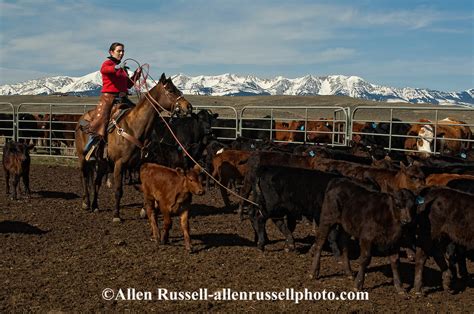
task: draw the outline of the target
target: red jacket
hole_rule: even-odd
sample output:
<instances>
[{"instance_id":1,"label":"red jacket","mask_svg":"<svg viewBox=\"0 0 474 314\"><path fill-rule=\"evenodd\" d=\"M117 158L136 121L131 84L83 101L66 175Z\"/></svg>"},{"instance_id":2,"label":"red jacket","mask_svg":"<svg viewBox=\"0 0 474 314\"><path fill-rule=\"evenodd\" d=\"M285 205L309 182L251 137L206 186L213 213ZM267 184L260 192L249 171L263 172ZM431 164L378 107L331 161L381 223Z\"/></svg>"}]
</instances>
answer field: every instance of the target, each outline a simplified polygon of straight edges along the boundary
<instances>
[{"instance_id":1,"label":"red jacket","mask_svg":"<svg viewBox=\"0 0 474 314\"><path fill-rule=\"evenodd\" d=\"M119 70L115 70L116 63L113 60L109 59L103 63L100 71L102 75L103 87L101 91L103 93L110 93L127 92L127 90L133 86L133 82L129 79L128 74L124 69L120 68Z\"/></svg>"}]
</instances>

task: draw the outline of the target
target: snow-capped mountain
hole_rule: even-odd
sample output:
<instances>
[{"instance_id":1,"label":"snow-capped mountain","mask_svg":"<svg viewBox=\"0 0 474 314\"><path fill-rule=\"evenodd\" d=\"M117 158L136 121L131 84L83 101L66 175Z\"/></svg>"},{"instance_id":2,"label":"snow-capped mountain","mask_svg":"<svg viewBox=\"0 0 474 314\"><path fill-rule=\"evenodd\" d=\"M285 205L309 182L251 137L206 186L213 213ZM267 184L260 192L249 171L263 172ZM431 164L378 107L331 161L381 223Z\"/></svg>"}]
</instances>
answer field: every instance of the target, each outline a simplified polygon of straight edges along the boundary
<instances>
[{"instance_id":1,"label":"snow-capped mountain","mask_svg":"<svg viewBox=\"0 0 474 314\"><path fill-rule=\"evenodd\" d=\"M427 89L411 88L394 88L372 84L356 76L333 75L317 77L312 75L291 79L279 76L271 79L263 79L253 76L240 76L230 73L214 76L190 76L179 74L172 77L176 86L186 94L217 96L273 95L339 95L378 101L442 104L465 104L474 106L474 89L458 92L445 92ZM0 95L31 95L61 93L66 93L84 95L99 95L101 87L101 76L99 71L80 77L70 77L62 76L45 78L14 84L0 86Z\"/></svg>"}]
</instances>

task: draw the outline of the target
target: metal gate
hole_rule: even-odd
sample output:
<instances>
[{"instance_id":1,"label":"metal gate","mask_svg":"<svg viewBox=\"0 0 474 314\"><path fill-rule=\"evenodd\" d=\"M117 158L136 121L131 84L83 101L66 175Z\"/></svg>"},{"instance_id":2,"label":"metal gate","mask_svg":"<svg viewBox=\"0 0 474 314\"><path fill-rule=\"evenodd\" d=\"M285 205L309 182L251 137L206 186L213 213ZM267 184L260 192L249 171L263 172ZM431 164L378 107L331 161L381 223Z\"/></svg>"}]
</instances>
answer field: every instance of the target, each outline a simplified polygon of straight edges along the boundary
<instances>
[{"instance_id":1,"label":"metal gate","mask_svg":"<svg viewBox=\"0 0 474 314\"><path fill-rule=\"evenodd\" d=\"M280 140L274 136L278 133L276 132L291 133L294 135L299 135L299 140L291 142L308 144L323 143L333 146L343 146L347 145L350 113L350 109L339 106L246 106L241 110L239 122L239 135L243 137L254 138L262 140L271 140L277 142L289 142L286 140ZM293 129L288 125L295 122L298 127ZM279 128L279 126L287 124L288 128Z\"/></svg>"},{"instance_id":2,"label":"metal gate","mask_svg":"<svg viewBox=\"0 0 474 314\"><path fill-rule=\"evenodd\" d=\"M218 114L217 118L213 120L211 127L213 133L218 140L233 140L237 139L238 135L238 118L239 116L235 108L228 106L193 106L193 111L197 112L201 110L211 110L213 114Z\"/></svg>"},{"instance_id":3,"label":"metal gate","mask_svg":"<svg viewBox=\"0 0 474 314\"><path fill-rule=\"evenodd\" d=\"M17 109L17 126L16 139L31 142L35 144L34 154L39 155L46 155L62 157L75 157L74 137L75 129L80 116L89 110L95 108L96 104L59 103L57 104L33 103L21 103Z\"/></svg>"},{"instance_id":4,"label":"metal gate","mask_svg":"<svg viewBox=\"0 0 474 314\"><path fill-rule=\"evenodd\" d=\"M441 122L443 126L460 126L460 124L447 120L441 121L450 117L451 119L464 122L461 126L466 126L473 129L474 125L474 108L467 107L443 106L430 107L412 105L414 106L359 106L353 109L351 117L350 138L357 136L371 136L388 139L388 143L384 148L388 150L408 152L416 152L417 148L405 147L394 147L393 142L402 140L405 144L408 139L420 140L420 136L416 133L395 134L395 129L402 124L409 124L413 130L418 126L430 125L434 131L432 137L426 137L432 142L433 149L432 154L439 154L441 153L438 143L441 141L448 142L461 142L464 146L469 147L474 145L474 138L464 139L445 136L441 137L438 132ZM388 127L388 132L384 134L367 132L370 128L374 128L383 123ZM365 128L366 132L359 130L363 125ZM424 118L426 121L419 121Z\"/></svg>"},{"instance_id":5,"label":"metal gate","mask_svg":"<svg viewBox=\"0 0 474 314\"><path fill-rule=\"evenodd\" d=\"M0 102L0 136L2 139L2 143L3 143L9 140L15 140L15 113L14 106L10 103L4 102Z\"/></svg>"}]
</instances>

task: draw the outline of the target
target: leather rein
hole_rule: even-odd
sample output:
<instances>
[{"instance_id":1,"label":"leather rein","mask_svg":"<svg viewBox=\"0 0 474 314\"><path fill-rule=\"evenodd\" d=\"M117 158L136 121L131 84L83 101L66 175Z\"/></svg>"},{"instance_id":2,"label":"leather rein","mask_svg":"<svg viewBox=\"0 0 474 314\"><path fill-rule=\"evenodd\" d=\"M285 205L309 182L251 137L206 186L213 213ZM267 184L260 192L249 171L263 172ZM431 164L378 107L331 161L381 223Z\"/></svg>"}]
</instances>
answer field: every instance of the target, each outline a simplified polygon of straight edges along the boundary
<instances>
[{"instance_id":1,"label":"leather rein","mask_svg":"<svg viewBox=\"0 0 474 314\"><path fill-rule=\"evenodd\" d=\"M116 131L118 135L124 137L124 138L138 147L143 151L147 147L139 139L128 133L121 127L115 119L111 119L112 124L116 127ZM178 101L185 96L181 95L176 98L176 99L171 111L166 110L158 101L150 97L149 92L144 95L156 111L160 114L160 111L156 108L155 104L164 111L173 112L177 110L178 106ZM166 84L162 84L166 95L170 100L170 93L166 89Z\"/></svg>"}]
</instances>

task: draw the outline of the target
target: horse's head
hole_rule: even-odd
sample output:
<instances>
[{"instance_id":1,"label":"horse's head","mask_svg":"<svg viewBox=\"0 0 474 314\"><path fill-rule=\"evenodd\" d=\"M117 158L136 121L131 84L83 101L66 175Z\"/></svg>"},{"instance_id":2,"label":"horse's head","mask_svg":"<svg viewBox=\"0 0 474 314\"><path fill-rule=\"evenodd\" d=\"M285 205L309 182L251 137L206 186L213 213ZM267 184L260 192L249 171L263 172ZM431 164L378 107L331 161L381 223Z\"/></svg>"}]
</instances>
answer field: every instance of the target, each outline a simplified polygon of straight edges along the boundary
<instances>
[{"instance_id":1,"label":"horse's head","mask_svg":"<svg viewBox=\"0 0 474 314\"><path fill-rule=\"evenodd\" d=\"M160 78L158 85L162 85L164 92L161 96L159 101L161 105L169 110L174 114L181 116L186 116L192 112L192 106L189 101L185 98L183 94L174 84L170 78L166 78L166 75L163 73Z\"/></svg>"}]
</instances>

